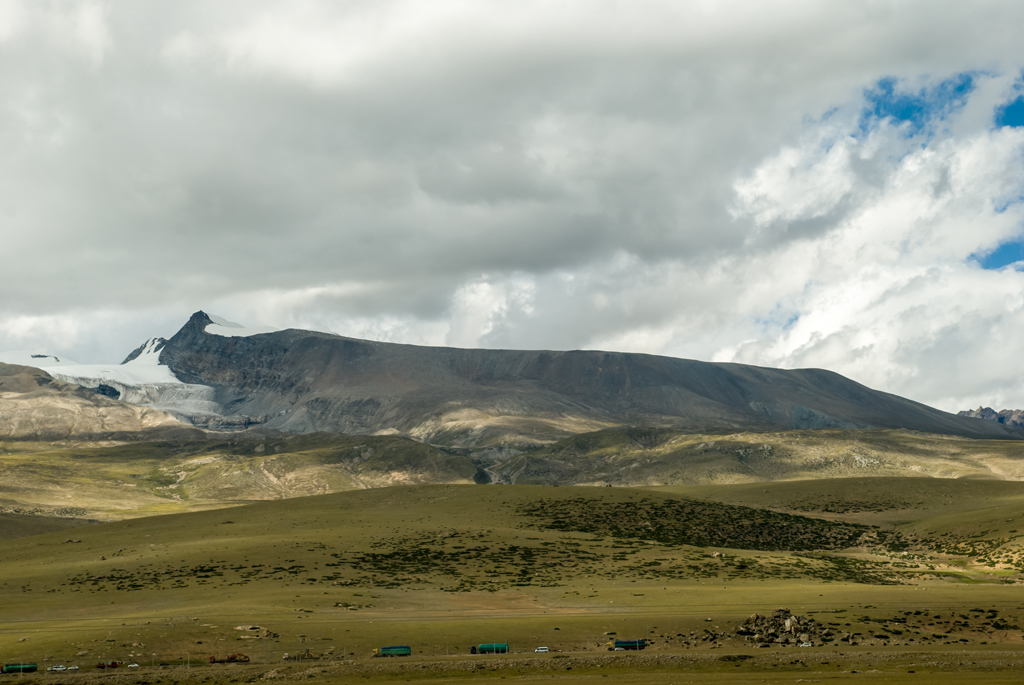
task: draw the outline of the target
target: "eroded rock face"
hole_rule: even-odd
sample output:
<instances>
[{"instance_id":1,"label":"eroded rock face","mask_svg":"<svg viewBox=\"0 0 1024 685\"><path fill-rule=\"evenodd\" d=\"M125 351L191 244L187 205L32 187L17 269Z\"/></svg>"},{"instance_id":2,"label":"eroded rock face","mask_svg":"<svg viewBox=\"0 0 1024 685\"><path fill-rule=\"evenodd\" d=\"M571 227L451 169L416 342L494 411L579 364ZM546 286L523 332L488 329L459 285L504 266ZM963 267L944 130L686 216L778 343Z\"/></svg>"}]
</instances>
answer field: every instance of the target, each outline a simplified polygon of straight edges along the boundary
<instances>
[{"instance_id":1,"label":"eroded rock face","mask_svg":"<svg viewBox=\"0 0 1024 685\"><path fill-rule=\"evenodd\" d=\"M566 352L452 349L381 343L293 329L231 338L206 332L213 319L199 311L161 349L159 358L182 382L213 387L223 415L267 416L266 426L292 432L337 431L356 434L391 432L458 448L551 441L570 435L618 425L652 424L703 430L751 430L832 427L907 428L927 432L982 437L1024 437L1024 433L1001 425L957 417L905 399L872 390L834 373L817 369L781 370L734 364L717 364L649 355L587 351Z\"/></svg>"},{"instance_id":2,"label":"eroded rock face","mask_svg":"<svg viewBox=\"0 0 1024 685\"><path fill-rule=\"evenodd\" d=\"M112 399L119 399L121 394L117 389L105 384L100 383L95 390L97 393Z\"/></svg>"},{"instance_id":3,"label":"eroded rock face","mask_svg":"<svg viewBox=\"0 0 1024 685\"><path fill-rule=\"evenodd\" d=\"M178 429L189 430L167 413L154 409L127 404L100 394L95 390L56 380L46 372L36 368L0 363L0 437L11 439L41 439L94 438L119 433L141 434L158 429Z\"/></svg>"}]
</instances>

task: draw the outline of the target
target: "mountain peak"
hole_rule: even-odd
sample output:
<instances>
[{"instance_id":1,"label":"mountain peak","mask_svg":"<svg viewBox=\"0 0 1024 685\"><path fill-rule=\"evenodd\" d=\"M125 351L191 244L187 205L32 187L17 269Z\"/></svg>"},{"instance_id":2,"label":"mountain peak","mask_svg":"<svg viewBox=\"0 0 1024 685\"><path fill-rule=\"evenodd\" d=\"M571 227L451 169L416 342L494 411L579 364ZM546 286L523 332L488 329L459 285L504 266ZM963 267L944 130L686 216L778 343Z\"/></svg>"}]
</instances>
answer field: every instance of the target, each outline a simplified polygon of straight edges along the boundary
<instances>
[{"instance_id":1,"label":"mountain peak","mask_svg":"<svg viewBox=\"0 0 1024 685\"><path fill-rule=\"evenodd\" d=\"M155 337L149 339L130 353L121 363L123 365L141 358L145 358L149 355L154 355L154 361L157 359L160 351L168 341L164 338L160 337Z\"/></svg>"},{"instance_id":2,"label":"mountain peak","mask_svg":"<svg viewBox=\"0 0 1024 685\"><path fill-rule=\"evenodd\" d=\"M200 331L204 330L206 326L214 323L213 319L205 312L201 310L193 313L182 329L196 329Z\"/></svg>"}]
</instances>

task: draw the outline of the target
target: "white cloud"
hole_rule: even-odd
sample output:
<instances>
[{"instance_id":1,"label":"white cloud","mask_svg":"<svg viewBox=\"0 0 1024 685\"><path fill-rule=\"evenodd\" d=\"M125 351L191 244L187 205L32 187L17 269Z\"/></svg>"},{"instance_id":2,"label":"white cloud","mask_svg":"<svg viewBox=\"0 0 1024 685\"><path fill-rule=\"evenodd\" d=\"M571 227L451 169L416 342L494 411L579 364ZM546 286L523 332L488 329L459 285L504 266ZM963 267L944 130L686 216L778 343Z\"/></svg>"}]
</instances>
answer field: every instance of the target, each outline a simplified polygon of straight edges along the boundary
<instances>
[{"instance_id":1,"label":"white cloud","mask_svg":"<svg viewBox=\"0 0 1024 685\"><path fill-rule=\"evenodd\" d=\"M52 50L69 54L74 58L85 56L93 69L99 67L113 46L107 18L108 11L105 3L86 0L78 2L24 2L20 0L4 0L0 5L0 46L20 38L32 41L36 49Z\"/></svg>"},{"instance_id":2,"label":"white cloud","mask_svg":"<svg viewBox=\"0 0 1024 685\"><path fill-rule=\"evenodd\" d=\"M0 202L5 273L0 299L0 342L52 343L82 362L114 360L150 335L169 334L200 307L248 325L308 327L382 340L489 347L612 348L785 366L824 365L878 387L954 409L971 402L1024 406L1024 378L1012 368L1023 319L1020 272L982 270L970 256L989 252L1021 233L1021 133L991 128L995 108L1015 95L1024 61L1021 3L728 1L708 3L526 0L508 8L464 0L154 2L0 3L0 144ZM896 94L913 98L953 75L973 72L975 89L921 127L862 116L880 79L892 78Z\"/></svg>"},{"instance_id":3,"label":"white cloud","mask_svg":"<svg viewBox=\"0 0 1024 685\"><path fill-rule=\"evenodd\" d=\"M532 279L523 275L514 275L509 278L496 281L485 276L459 287L453 295L450 313L450 327L445 343L457 347L479 347L513 311L529 316L533 313L533 302L536 291L536 284Z\"/></svg>"},{"instance_id":4,"label":"white cloud","mask_svg":"<svg viewBox=\"0 0 1024 685\"><path fill-rule=\"evenodd\" d=\"M22 0L7 0L4 2L0 2L0 44L10 40L21 33L24 29L27 23L27 13L26 3Z\"/></svg>"},{"instance_id":5,"label":"white cloud","mask_svg":"<svg viewBox=\"0 0 1024 685\"><path fill-rule=\"evenodd\" d=\"M106 54L112 47L109 29L107 25L105 8L99 3L82 2L70 13L69 20L70 32L90 57L94 66L99 66L103 61Z\"/></svg>"},{"instance_id":6,"label":"white cloud","mask_svg":"<svg viewBox=\"0 0 1024 685\"><path fill-rule=\"evenodd\" d=\"M798 153L786 151L787 166L771 158L738 184L741 212L776 221L800 219L804 203L763 193L751 202L750 186L784 187L794 166L816 169L807 197L841 186L854 198L848 212L804 241L783 244L754 259L746 280L751 296L768 292L795 320L774 324L738 347L721 349L715 358L789 367L818 366L833 369L873 386L925 399L953 410L967 402L1021 402L1024 370L1013 367L1007 339L992 333L1019 326L1024 273L1011 269L984 271L971 257L1020 236L1024 225L1024 132L1020 129L987 129L964 136L925 140L885 135L886 122L875 134L888 140L864 160L870 165L882 164L881 184L873 174L852 180L848 163L821 164L820 159L836 153L811 146ZM999 373L985 373L987 390L978 387L975 373L991 365ZM847 160L860 155L854 144L842 148ZM753 309L764 312L767 303L762 301ZM1003 207L1014 196L1018 202Z\"/></svg>"}]
</instances>

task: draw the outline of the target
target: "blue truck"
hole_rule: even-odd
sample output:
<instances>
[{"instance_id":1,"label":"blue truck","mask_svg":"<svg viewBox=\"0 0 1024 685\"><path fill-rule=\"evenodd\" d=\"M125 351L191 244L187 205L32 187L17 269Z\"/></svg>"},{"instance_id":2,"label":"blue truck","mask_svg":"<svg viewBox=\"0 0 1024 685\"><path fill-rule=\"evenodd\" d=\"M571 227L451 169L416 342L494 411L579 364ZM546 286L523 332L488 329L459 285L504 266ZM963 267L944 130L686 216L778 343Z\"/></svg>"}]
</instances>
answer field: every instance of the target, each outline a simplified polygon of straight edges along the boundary
<instances>
[{"instance_id":1,"label":"blue truck","mask_svg":"<svg viewBox=\"0 0 1024 685\"><path fill-rule=\"evenodd\" d=\"M645 638L640 640L615 640L607 643L608 651L622 651L643 650L647 645L647 641Z\"/></svg>"},{"instance_id":2,"label":"blue truck","mask_svg":"<svg viewBox=\"0 0 1024 685\"><path fill-rule=\"evenodd\" d=\"M406 645L399 645L395 646L391 646L378 648L373 649L373 657L386 657L409 656L411 655L411 648Z\"/></svg>"}]
</instances>

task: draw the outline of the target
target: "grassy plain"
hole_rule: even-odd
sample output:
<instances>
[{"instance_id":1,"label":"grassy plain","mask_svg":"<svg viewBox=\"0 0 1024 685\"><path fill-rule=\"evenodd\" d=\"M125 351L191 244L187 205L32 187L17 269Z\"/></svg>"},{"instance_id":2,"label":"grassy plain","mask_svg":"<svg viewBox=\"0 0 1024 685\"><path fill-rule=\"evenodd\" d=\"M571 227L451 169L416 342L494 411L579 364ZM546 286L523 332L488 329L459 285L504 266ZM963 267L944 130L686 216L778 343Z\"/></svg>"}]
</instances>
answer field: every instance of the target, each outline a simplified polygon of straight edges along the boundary
<instances>
[{"instance_id":1,"label":"grassy plain","mask_svg":"<svg viewBox=\"0 0 1024 685\"><path fill-rule=\"evenodd\" d=\"M395 486L82 526L5 542L0 568L0 660L82 665L80 675L36 675L35 680L68 682L121 679L127 682L289 680L475 683L510 679L579 682L825 682L854 677L865 682L944 682L944 671L958 671L957 682L1000 682L1024 663L1022 565L1024 483L972 480L864 478L688 488L612 488L453 485ZM760 649L736 630L751 613L769 614L778 606L814 620L831 635L814 638L813 648L776 644ZM649 638L653 644L642 653L609 653L604 645L613 635L625 639ZM471 658L467 647L482 642L508 642L516 654ZM373 647L408 643L416 656L406 659L369 659ZM141 668L112 675L90 667L104 660L136 661ZM248 665L207 665L210 654L223 658L237 651L252 657ZM322 658L299 662L281 659L305 650ZM533 654L543 644L552 654Z\"/></svg>"}]
</instances>

